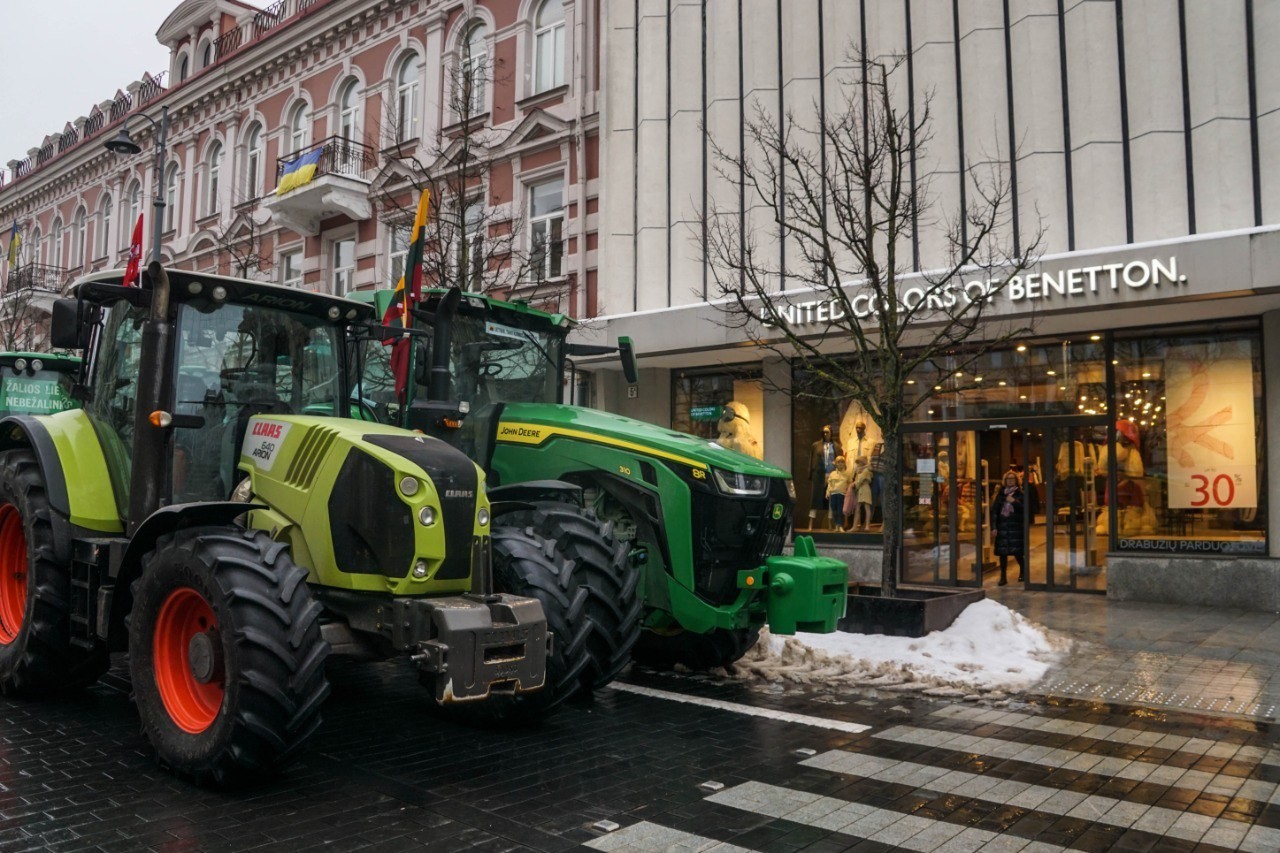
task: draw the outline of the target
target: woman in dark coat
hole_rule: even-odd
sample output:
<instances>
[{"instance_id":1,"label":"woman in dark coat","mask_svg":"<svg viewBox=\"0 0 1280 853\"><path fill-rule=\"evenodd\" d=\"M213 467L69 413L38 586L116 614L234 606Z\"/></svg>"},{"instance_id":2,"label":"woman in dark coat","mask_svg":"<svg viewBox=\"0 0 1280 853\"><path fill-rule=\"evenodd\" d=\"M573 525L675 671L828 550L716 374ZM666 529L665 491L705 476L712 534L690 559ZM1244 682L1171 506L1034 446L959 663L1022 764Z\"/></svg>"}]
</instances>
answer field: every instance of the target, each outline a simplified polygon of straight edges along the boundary
<instances>
[{"instance_id":1,"label":"woman in dark coat","mask_svg":"<svg viewBox=\"0 0 1280 853\"><path fill-rule=\"evenodd\" d=\"M1003 586L1007 584L1007 571L1008 559L1011 555L1017 563L1019 571L1018 581L1023 582L1025 570L1024 563L1026 550L1025 529L1025 494L1016 471L1007 471L1004 477L1003 487L993 501L990 511L991 524L994 534L994 552L999 557L1000 575L998 585Z\"/></svg>"}]
</instances>

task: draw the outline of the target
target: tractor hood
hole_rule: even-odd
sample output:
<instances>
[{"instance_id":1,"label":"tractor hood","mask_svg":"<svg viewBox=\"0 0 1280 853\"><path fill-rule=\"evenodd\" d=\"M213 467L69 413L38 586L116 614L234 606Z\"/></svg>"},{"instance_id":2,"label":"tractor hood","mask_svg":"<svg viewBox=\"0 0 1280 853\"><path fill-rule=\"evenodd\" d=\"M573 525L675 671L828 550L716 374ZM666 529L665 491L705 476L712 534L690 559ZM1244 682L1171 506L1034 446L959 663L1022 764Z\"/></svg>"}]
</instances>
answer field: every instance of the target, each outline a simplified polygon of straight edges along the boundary
<instances>
[{"instance_id":1,"label":"tractor hood","mask_svg":"<svg viewBox=\"0 0 1280 853\"><path fill-rule=\"evenodd\" d=\"M697 465L704 465L743 474L787 478L791 475L784 470L705 439L677 432L646 422L592 409L556 404L526 403L508 403L503 407L497 431L498 440L539 445L556 437L561 437L626 447L660 457Z\"/></svg>"}]
</instances>

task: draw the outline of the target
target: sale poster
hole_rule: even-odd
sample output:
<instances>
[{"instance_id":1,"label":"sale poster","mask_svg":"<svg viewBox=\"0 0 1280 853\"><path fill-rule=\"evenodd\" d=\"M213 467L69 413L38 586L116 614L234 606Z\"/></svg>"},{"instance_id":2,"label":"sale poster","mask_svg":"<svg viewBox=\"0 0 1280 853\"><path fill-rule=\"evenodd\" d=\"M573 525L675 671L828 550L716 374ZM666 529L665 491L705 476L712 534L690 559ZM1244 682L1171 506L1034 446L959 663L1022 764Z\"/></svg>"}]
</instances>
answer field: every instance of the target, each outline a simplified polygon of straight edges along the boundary
<instances>
[{"instance_id":1,"label":"sale poster","mask_svg":"<svg viewBox=\"0 0 1280 853\"><path fill-rule=\"evenodd\" d=\"M1172 508L1257 508L1257 477L1253 371L1251 345L1247 340L1171 347L1165 357L1167 447L1168 451L1168 506Z\"/></svg>"}]
</instances>

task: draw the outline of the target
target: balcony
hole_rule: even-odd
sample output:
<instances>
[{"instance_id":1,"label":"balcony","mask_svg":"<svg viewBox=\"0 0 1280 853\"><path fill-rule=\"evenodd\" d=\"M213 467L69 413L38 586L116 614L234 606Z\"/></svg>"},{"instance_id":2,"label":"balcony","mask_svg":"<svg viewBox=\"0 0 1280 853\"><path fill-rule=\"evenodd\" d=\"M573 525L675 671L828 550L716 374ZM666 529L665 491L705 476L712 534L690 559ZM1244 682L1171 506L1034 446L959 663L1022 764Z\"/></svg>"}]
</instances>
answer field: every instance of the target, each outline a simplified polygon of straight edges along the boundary
<instances>
[{"instance_id":1,"label":"balcony","mask_svg":"<svg viewBox=\"0 0 1280 853\"><path fill-rule=\"evenodd\" d=\"M6 297L21 291L33 291L41 293L61 294L64 288L74 277L73 271L64 268L38 264L24 264L9 272L5 290Z\"/></svg>"},{"instance_id":2,"label":"balcony","mask_svg":"<svg viewBox=\"0 0 1280 853\"><path fill-rule=\"evenodd\" d=\"M371 148L336 135L277 161L277 187L288 172L299 164L314 161L314 174L307 180L281 194L270 194L261 199L261 205L254 215L255 221L262 225L270 221L291 229L300 234L313 236L319 233L321 220L340 215L356 220L367 220L373 215L369 194L372 173L376 165L376 156Z\"/></svg>"}]
</instances>

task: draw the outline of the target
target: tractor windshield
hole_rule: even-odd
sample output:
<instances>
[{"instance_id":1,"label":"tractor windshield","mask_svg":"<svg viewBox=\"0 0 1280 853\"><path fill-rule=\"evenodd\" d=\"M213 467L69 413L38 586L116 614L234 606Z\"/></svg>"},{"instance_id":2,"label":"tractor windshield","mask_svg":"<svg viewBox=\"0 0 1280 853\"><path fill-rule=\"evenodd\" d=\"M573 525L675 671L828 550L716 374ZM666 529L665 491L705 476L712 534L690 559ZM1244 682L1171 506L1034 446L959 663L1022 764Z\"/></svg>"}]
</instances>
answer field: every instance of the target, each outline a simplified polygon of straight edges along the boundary
<instances>
[{"instance_id":1,"label":"tractor windshield","mask_svg":"<svg viewBox=\"0 0 1280 853\"><path fill-rule=\"evenodd\" d=\"M309 414L327 416L345 416L344 382L340 365L341 329L322 318L273 308L227 304L213 307L194 302L181 305L177 335L175 413L202 416L203 426L177 430L174 470L174 501L225 500L237 480L236 466L249 417L262 414Z\"/></svg>"},{"instance_id":2,"label":"tractor windshield","mask_svg":"<svg viewBox=\"0 0 1280 853\"><path fill-rule=\"evenodd\" d=\"M450 348L450 370L454 385L452 398L470 403L473 411L498 402L556 402L560 399L561 336L506 325L482 317L460 314L454 323ZM424 398L426 389L418 388Z\"/></svg>"}]
</instances>

